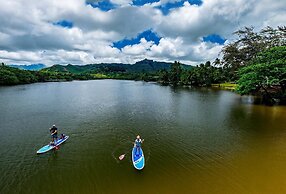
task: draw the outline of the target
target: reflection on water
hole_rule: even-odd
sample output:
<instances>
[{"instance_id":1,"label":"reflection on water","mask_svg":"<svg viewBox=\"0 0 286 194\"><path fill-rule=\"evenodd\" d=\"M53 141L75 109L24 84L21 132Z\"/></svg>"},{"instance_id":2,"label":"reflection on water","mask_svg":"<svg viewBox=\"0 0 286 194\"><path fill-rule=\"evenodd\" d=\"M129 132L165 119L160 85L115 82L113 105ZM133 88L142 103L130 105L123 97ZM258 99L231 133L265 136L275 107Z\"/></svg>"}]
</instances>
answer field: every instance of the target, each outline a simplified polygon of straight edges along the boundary
<instances>
[{"instance_id":1,"label":"reflection on water","mask_svg":"<svg viewBox=\"0 0 286 194\"><path fill-rule=\"evenodd\" d=\"M264 106L251 104L251 98L242 98L235 93L207 88L173 88L150 83L129 81L99 80L91 81L56 83L44 83L0 88L0 148L0 193L131 193L135 191L141 193L285 193L286 171L285 163L286 159L286 106ZM62 132L71 136L57 151L36 156L36 150L49 141L48 128L55 123ZM143 147L147 165L141 173L132 168L131 153L133 141L138 133L145 139ZM117 157L122 154L126 154L125 160L119 161Z\"/></svg>"}]
</instances>

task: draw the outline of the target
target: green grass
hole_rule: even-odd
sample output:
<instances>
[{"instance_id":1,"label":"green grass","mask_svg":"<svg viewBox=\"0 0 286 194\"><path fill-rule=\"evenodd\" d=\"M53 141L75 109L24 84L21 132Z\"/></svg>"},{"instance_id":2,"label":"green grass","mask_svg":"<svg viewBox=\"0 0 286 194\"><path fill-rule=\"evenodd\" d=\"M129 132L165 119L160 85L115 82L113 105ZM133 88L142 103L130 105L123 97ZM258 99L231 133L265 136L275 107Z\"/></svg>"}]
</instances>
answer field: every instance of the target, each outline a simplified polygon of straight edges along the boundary
<instances>
[{"instance_id":1,"label":"green grass","mask_svg":"<svg viewBox=\"0 0 286 194\"><path fill-rule=\"evenodd\" d=\"M228 90L235 90L237 86L237 84L233 83L221 83L217 84L213 84L210 86L215 87L216 87Z\"/></svg>"},{"instance_id":2,"label":"green grass","mask_svg":"<svg viewBox=\"0 0 286 194\"><path fill-rule=\"evenodd\" d=\"M99 73L95 73L97 74L90 74L96 79L104 79L109 78L107 75Z\"/></svg>"}]
</instances>

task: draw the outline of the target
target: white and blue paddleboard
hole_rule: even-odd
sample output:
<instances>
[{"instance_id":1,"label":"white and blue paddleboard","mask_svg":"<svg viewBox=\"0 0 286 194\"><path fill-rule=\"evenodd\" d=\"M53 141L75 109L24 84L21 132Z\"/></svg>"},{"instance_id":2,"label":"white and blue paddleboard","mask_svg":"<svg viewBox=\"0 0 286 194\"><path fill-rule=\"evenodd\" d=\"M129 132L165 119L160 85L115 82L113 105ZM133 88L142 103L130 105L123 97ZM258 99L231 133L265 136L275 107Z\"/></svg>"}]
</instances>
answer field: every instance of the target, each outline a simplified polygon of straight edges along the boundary
<instances>
[{"instance_id":1,"label":"white and blue paddleboard","mask_svg":"<svg viewBox=\"0 0 286 194\"><path fill-rule=\"evenodd\" d=\"M145 160L144 156L143 151L140 146L140 152L135 148L137 147L133 147L132 152L132 161L135 168L135 169L140 170L142 170L144 168L145 164Z\"/></svg>"},{"instance_id":2,"label":"white and blue paddleboard","mask_svg":"<svg viewBox=\"0 0 286 194\"><path fill-rule=\"evenodd\" d=\"M37 151L37 154L40 154L45 153L53 149L57 146L58 146L66 141L69 137L70 136L65 136L64 138L60 138L56 141L55 145L51 145L49 144L41 148Z\"/></svg>"}]
</instances>

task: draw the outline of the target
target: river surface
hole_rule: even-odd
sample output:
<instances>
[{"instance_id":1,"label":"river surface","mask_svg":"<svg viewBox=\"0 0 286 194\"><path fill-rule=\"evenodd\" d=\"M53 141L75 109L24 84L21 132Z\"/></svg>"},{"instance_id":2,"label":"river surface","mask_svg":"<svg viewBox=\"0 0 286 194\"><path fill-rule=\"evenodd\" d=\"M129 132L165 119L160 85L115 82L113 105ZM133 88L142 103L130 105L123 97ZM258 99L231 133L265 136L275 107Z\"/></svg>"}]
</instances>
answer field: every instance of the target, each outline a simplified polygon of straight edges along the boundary
<instances>
[{"instance_id":1,"label":"river surface","mask_svg":"<svg viewBox=\"0 0 286 194\"><path fill-rule=\"evenodd\" d=\"M153 83L111 80L98 80L96 81L79 81L55 83L40 83L0 88L0 193L48 193L70 193L152 193L156 194L163 193L220 193L286 193L286 106L272 106L252 105L248 97L243 98L232 92L207 88L196 89L192 88L174 88ZM60 133L64 133L70 136L69 140L61 146L59 150L37 156L36 151L50 141L49 129L53 124L57 125ZM132 144L137 134L141 135L144 140L143 149L146 160L145 168L141 171L134 170L131 160ZM119 161L118 157L126 152L125 160Z\"/></svg>"}]
</instances>

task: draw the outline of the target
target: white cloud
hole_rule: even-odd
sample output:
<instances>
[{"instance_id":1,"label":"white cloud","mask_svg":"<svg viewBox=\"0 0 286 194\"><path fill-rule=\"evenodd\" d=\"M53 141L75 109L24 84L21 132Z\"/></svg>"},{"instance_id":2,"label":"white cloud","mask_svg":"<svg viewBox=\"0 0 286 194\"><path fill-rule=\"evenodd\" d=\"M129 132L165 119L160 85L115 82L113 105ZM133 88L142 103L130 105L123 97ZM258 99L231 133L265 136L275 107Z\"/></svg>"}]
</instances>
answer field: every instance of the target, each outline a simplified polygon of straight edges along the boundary
<instances>
[{"instance_id":1,"label":"white cloud","mask_svg":"<svg viewBox=\"0 0 286 194\"><path fill-rule=\"evenodd\" d=\"M7 51L3 50L0 50L0 55L1 59L5 62L15 61L16 63L18 62L29 63L30 61L32 62L36 62L40 60L40 56L39 53L35 52L24 51L12 52Z\"/></svg>"},{"instance_id":2,"label":"white cloud","mask_svg":"<svg viewBox=\"0 0 286 194\"><path fill-rule=\"evenodd\" d=\"M162 0L158 3L148 4L140 7L132 6L131 0L111 0L118 8L106 12L85 4L85 0L15 0L11 1L0 0L0 61L8 63L43 63L50 65L57 63L67 63L82 64L100 62L124 62L133 63L141 59L148 58L167 61L179 60L191 64L202 62L216 58L222 46L217 44L203 42L202 37L211 34L217 34L228 39L233 39L232 32L244 26L253 26L259 29L268 25L272 26L285 25L286 21L285 0L279 0L204 0L202 5L198 6L185 2L183 7L172 9L169 14L163 15L160 10L156 8L157 5L178 0ZM125 46L122 50L112 47L113 43L125 38L134 38L139 33L152 28L162 38L157 46L154 42L143 39L137 44ZM69 29L53 25L53 23L62 20L73 21L73 28Z\"/></svg>"},{"instance_id":3,"label":"white cloud","mask_svg":"<svg viewBox=\"0 0 286 194\"><path fill-rule=\"evenodd\" d=\"M233 30L237 25L240 20L239 19L251 6L251 0L243 3L239 1L229 0L205 0L201 6L191 5L187 2L185 2L183 7L171 11L169 15L165 16L162 20L160 24L156 29L159 33L165 36L173 37L182 36L187 40L191 42L199 40L202 36L206 36L210 34L217 34L221 35L226 36L230 35Z\"/></svg>"},{"instance_id":4,"label":"white cloud","mask_svg":"<svg viewBox=\"0 0 286 194\"><path fill-rule=\"evenodd\" d=\"M171 62L175 60L183 61L187 64L194 64L211 60L215 59L218 55L222 48L222 45L211 43L205 42L201 42L189 44L184 42L183 39L178 37L179 38L162 38L157 46L153 41L146 41L146 39L141 39L139 43L131 46L129 45L122 48L122 55L117 55L121 57L130 56L136 57L134 59L141 60L147 57L147 58L155 60L161 60ZM133 61L129 59L132 63L136 62L133 59Z\"/></svg>"},{"instance_id":5,"label":"white cloud","mask_svg":"<svg viewBox=\"0 0 286 194\"><path fill-rule=\"evenodd\" d=\"M143 37L140 41L140 43L138 44L125 46L122 50L123 53L129 55L138 55L146 53L146 51L148 51L154 43L155 42L149 41L149 42L144 38Z\"/></svg>"},{"instance_id":6,"label":"white cloud","mask_svg":"<svg viewBox=\"0 0 286 194\"><path fill-rule=\"evenodd\" d=\"M177 38L173 39L169 38L162 38L159 43L158 45L153 45L151 49L153 55L155 56L159 56L171 58L175 58L176 59L185 56L187 51L186 52L186 48L182 48L187 46L183 44L183 42L182 38Z\"/></svg>"}]
</instances>

